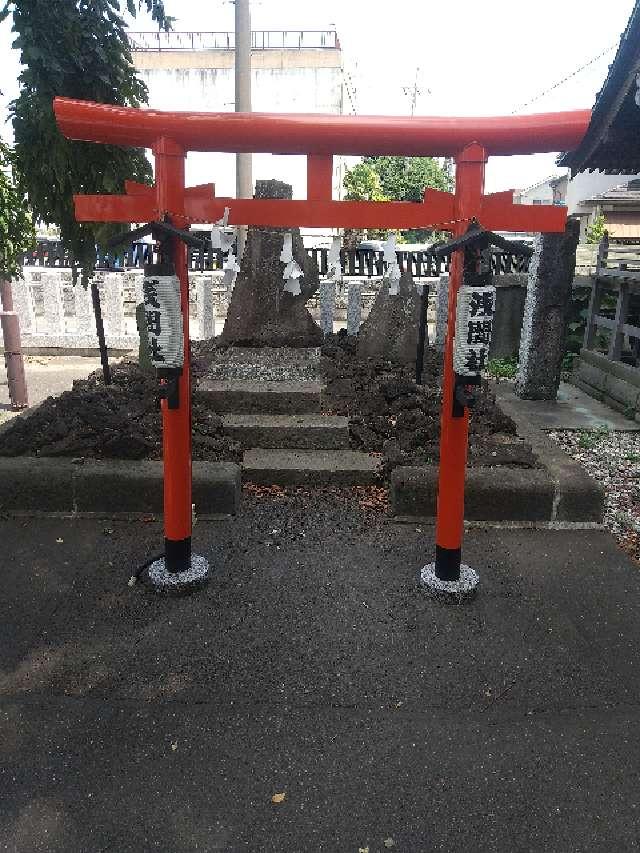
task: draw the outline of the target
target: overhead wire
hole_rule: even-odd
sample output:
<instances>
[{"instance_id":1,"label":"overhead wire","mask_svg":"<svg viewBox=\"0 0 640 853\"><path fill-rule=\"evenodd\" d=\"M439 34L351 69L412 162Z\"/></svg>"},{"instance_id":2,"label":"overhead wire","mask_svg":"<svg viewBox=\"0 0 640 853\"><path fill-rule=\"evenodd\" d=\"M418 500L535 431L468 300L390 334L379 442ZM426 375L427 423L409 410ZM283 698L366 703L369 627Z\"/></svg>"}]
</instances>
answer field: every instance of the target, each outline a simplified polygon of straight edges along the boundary
<instances>
[{"instance_id":1,"label":"overhead wire","mask_svg":"<svg viewBox=\"0 0 640 853\"><path fill-rule=\"evenodd\" d=\"M613 49L617 47L617 42L605 48L605 49L569 74L564 77L526 102L516 107L511 113L512 116L556 89L596 62Z\"/></svg>"}]
</instances>

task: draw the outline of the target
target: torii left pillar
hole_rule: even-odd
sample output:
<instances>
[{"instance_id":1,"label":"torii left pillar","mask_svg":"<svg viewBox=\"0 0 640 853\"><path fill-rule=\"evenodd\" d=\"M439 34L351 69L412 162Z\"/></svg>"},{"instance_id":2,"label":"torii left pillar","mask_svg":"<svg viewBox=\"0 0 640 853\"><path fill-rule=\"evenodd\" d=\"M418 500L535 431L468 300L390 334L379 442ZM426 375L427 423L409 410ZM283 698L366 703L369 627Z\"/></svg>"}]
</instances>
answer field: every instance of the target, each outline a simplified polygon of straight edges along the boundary
<instances>
[{"instance_id":1,"label":"torii left pillar","mask_svg":"<svg viewBox=\"0 0 640 853\"><path fill-rule=\"evenodd\" d=\"M177 238L171 238L173 261L179 281L184 343L184 364L179 380L179 404L177 408L169 408L166 398L161 401L163 433L165 556L166 567L169 573L188 571L191 566L192 507L191 410L189 319L189 286L186 259L186 246ZM181 229L185 227L185 150L168 138L161 138L154 147L156 196L158 209L167 213L173 225Z\"/></svg>"},{"instance_id":2,"label":"torii left pillar","mask_svg":"<svg viewBox=\"0 0 640 853\"><path fill-rule=\"evenodd\" d=\"M185 243L176 236L168 239L172 264L179 283L183 341L183 366L178 379L178 405L169 405L169 399L161 398L164 477L164 512L165 546L164 556L149 565L148 574L152 584L159 592L182 592L197 587L209 579L209 564L203 557L192 554L192 466L190 354L189 333L189 287ZM185 230L188 220L186 207L191 199L215 193L212 184L185 189L185 149L170 137L160 136L152 145L155 162L155 188L131 182L125 182L126 196L76 196L76 214L79 203L84 205L80 221L114 221L135 223L167 220L178 229Z\"/></svg>"}]
</instances>

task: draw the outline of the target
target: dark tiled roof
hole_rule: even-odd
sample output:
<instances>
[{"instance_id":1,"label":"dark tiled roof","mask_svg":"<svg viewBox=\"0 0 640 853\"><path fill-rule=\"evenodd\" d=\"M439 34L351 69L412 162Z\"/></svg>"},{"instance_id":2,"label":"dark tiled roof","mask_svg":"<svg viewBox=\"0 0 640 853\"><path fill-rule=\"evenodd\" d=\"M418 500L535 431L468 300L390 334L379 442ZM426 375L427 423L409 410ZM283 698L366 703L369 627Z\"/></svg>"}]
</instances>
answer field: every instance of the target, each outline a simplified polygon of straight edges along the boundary
<instances>
[{"instance_id":1,"label":"dark tiled roof","mask_svg":"<svg viewBox=\"0 0 640 853\"><path fill-rule=\"evenodd\" d=\"M640 0L636 0L631 16L622 37L615 57L603 86L597 96L590 124L584 138L576 150L562 155L558 158L558 165L569 167L572 173L597 170L618 174L632 174L640 172L640 106L635 102L638 89L636 77L640 70Z\"/></svg>"}]
</instances>

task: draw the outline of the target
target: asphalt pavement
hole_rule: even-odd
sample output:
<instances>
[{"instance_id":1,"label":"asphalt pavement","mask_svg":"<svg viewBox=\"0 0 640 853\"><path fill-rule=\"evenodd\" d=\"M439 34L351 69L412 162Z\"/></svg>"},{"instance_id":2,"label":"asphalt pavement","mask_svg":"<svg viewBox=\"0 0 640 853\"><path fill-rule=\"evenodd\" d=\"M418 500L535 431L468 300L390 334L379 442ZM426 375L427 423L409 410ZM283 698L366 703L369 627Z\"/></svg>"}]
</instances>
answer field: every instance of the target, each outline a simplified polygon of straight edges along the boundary
<instances>
[{"instance_id":1,"label":"asphalt pavement","mask_svg":"<svg viewBox=\"0 0 640 853\"><path fill-rule=\"evenodd\" d=\"M640 849L639 570L601 530L570 531L473 529L466 537L464 559L481 573L477 600L457 608L427 598L417 587L418 569L434 555L431 526L397 525L342 494L248 497L236 519L197 523L193 549L211 559L215 571L209 587L187 598L160 598L143 585L128 586L131 571L162 544L160 523L100 519L12 518L0 519L0 849L21 853L239 851L297 853L546 851L636 851Z\"/></svg>"}]
</instances>

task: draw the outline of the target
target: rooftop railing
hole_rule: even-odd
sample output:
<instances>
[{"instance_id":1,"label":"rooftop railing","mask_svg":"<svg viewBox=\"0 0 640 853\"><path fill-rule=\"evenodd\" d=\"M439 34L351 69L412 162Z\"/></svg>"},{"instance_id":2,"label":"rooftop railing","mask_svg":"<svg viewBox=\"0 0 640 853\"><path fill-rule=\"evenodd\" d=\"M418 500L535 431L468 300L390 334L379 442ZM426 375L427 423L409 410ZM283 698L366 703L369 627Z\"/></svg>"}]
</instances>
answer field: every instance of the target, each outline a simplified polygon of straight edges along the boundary
<instances>
[{"instance_id":1,"label":"rooftop railing","mask_svg":"<svg viewBox=\"0 0 640 853\"><path fill-rule=\"evenodd\" d=\"M168 32L130 32L128 36L132 51L162 51L235 50L235 33L231 31L198 31L188 32L170 31ZM251 32L252 50L287 49L340 49L336 30L256 30Z\"/></svg>"}]
</instances>

